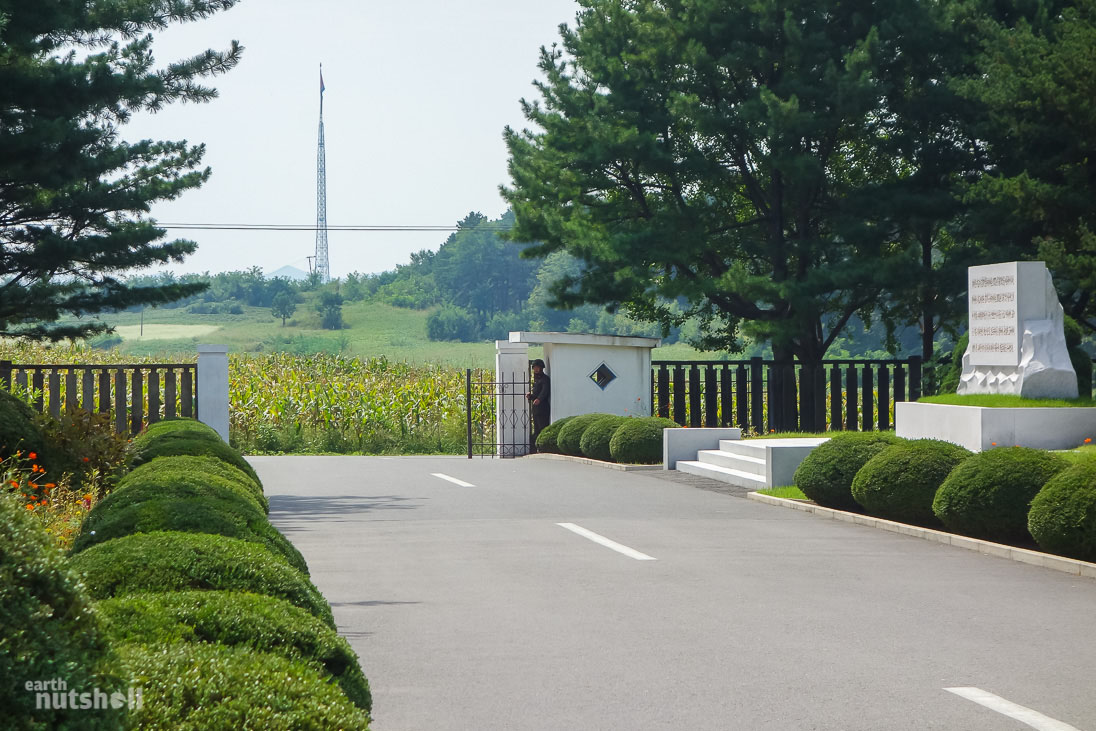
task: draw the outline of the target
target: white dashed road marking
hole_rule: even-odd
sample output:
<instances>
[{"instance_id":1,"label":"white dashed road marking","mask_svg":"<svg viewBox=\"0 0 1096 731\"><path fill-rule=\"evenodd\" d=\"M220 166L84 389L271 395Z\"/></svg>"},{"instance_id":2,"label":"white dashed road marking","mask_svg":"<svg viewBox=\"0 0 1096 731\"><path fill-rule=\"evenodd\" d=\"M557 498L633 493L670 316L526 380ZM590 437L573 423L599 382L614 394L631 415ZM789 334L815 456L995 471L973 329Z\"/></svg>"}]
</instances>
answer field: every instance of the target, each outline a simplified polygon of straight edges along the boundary
<instances>
[{"instance_id":1,"label":"white dashed road marking","mask_svg":"<svg viewBox=\"0 0 1096 731\"><path fill-rule=\"evenodd\" d=\"M557 523L557 525L575 533L603 546L637 560L646 561L653 561L657 559L616 542L582 527L572 523Z\"/></svg>"},{"instance_id":2,"label":"white dashed road marking","mask_svg":"<svg viewBox=\"0 0 1096 731\"><path fill-rule=\"evenodd\" d=\"M994 694L976 687L952 687L945 690L1011 718L1021 722L1039 731L1081 731L1075 727L1071 725L1044 715L1032 709L1014 703Z\"/></svg>"},{"instance_id":3,"label":"white dashed road marking","mask_svg":"<svg viewBox=\"0 0 1096 731\"><path fill-rule=\"evenodd\" d=\"M432 476L442 479L463 487L475 487L475 485L442 473L431 473Z\"/></svg>"}]
</instances>

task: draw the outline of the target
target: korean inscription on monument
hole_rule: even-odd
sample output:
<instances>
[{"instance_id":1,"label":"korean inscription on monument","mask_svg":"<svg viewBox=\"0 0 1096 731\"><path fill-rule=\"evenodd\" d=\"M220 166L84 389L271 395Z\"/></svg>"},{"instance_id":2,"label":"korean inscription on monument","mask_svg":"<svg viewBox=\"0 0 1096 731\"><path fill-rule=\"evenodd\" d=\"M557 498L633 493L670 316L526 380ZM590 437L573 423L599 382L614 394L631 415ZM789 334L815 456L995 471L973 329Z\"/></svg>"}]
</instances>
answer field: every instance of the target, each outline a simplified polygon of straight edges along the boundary
<instances>
[{"instance_id":1,"label":"korean inscription on monument","mask_svg":"<svg viewBox=\"0 0 1096 731\"><path fill-rule=\"evenodd\" d=\"M1020 350L1020 339L1017 272L1015 263L973 267L968 270L969 338L970 365L994 365L1015 366L1019 364Z\"/></svg>"}]
</instances>

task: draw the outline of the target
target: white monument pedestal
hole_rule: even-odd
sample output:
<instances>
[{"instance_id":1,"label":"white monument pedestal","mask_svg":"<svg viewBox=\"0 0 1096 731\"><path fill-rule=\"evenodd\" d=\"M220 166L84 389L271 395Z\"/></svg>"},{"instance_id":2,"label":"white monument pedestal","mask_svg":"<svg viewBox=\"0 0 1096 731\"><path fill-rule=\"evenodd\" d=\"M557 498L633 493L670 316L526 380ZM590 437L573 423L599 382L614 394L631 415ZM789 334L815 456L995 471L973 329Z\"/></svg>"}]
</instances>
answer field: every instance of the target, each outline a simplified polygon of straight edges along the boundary
<instances>
[{"instance_id":1,"label":"white monument pedestal","mask_svg":"<svg viewBox=\"0 0 1096 731\"><path fill-rule=\"evenodd\" d=\"M1020 446L1042 449L1072 449L1082 444L1087 437L1096 440L1096 408L1076 407L1044 408L1040 407L1024 408L981 407L899 401L896 405L896 436L909 439L930 438L951 442L975 452L985 451L997 447Z\"/></svg>"}]
</instances>

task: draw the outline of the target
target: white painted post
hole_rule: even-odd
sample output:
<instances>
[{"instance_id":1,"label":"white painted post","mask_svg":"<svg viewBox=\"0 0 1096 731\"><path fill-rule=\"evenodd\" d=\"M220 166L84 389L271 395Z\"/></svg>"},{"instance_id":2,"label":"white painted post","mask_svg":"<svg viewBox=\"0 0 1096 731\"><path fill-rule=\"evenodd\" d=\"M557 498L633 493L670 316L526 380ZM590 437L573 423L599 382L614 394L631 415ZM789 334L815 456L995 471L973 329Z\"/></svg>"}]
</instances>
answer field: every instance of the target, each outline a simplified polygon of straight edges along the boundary
<instances>
[{"instance_id":1,"label":"white painted post","mask_svg":"<svg viewBox=\"0 0 1096 731\"><path fill-rule=\"evenodd\" d=\"M512 457L523 456L528 453L529 420L528 403L521 382L528 379L528 344L497 340L496 346L495 379L497 383L496 420L496 436L500 457Z\"/></svg>"},{"instance_id":2,"label":"white painted post","mask_svg":"<svg viewBox=\"0 0 1096 731\"><path fill-rule=\"evenodd\" d=\"M227 345L198 345L197 376L198 400L198 420L215 429L227 444L229 438L229 391Z\"/></svg>"}]
</instances>

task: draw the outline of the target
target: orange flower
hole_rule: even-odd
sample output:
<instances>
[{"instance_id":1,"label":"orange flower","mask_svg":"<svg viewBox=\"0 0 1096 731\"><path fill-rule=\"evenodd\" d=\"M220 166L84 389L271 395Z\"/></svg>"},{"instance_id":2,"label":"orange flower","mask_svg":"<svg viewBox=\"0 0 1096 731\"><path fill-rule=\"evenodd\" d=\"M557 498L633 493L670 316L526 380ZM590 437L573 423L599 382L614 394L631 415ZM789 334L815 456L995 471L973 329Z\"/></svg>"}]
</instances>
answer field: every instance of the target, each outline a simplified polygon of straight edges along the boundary
<instances>
[{"instance_id":1,"label":"orange flower","mask_svg":"<svg viewBox=\"0 0 1096 731\"><path fill-rule=\"evenodd\" d=\"M991 442L992 447L993 446L997 446L997 443L995 442Z\"/></svg>"},{"instance_id":2,"label":"orange flower","mask_svg":"<svg viewBox=\"0 0 1096 731\"><path fill-rule=\"evenodd\" d=\"M89 460L89 458L87 457L83 457L83 462L88 462Z\"/></svg>"},{"instance_id":3,"label":"orange flower","mask_svg":"<svg viewBox=\"0 0 1096 731\"><path fill-rule=\"evenodd\" d=\"M1086 438L1083 442L1087 444L1092 442L1092 439L1090 438Z\"/></svg>"},{"instance_id":4,"label":"orange flower","mask_svg":"<svg viewBox=\"0 0 1096 731\"><path fill-rule=\"evenodd\" d=\"M35 452L30 452L28 455L28 459L32 460L36 459L37 456Z\"/></svg>"},{"instance_id":5,"label":"orange flower","mask_svg":"<svg viewBox=\"0 0 1096 731\"><path fill-rule=\"evenodd\" d=\"M38 483L30 482L28 483L31 488L37 489L38 485L36 484Z\"/></svg>"},{"instance_id":6,"label":"orange flower","mask_svg":"<svg viewBox=\"0 0 1096 731\"><path fill-rule=\"evenodd\" d=\"M47 489L50 489L56 486L55 483L47 483L43 486Z\"/></svg>"},{"instance_id":7,"label":"orange flower","mask_svg":"<svg viewBox=\"0 0 1096 731\"><path fill-rule=\"evenodd\" d=\"M18 482L18 481L13 480L9 483L14 487L17 487L19 483Z\"/></svg>"},{"instance_id":8,"label":"orange flower","mask_svg":"<svg viewBox=\"0 0 1096 731\"><path fill-rule=\"evenodd\" d=\"M35 509L35 505L32 503L26 505L26 509L31 511Z\"/></svg>"}]
</instances>

